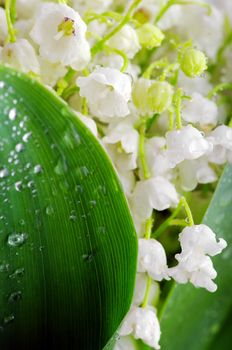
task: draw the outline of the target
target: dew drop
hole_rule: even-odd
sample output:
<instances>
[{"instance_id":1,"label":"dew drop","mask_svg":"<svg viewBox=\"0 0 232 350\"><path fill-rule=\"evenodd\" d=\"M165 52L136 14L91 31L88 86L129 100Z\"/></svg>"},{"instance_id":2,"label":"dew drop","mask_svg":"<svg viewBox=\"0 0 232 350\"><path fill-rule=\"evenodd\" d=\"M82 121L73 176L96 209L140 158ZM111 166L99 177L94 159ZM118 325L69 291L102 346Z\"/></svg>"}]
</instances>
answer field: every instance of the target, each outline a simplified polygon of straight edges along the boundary
<instances>
[{"instance_id":1,"label":"dew drop","mask_svg":"<svg viewBox=\"0 0 232 350\"><path fill-rule=\"evenodd\" d=\"M12 279L19 278L23 276L25 272L25 269L23 268L19 268L17 269L13 272L13 273L9 275L9 278Z\"/></svg>"},{"instance_id":2,"label":"dew drop","mask_svg":"<svg viewBox=\"0 0 232 350\"><path fill-rule=\"evenodd\" d=\"M28 141L32 134L31 132L28 132L22 136L24 137L22 138L24 142L28 142Z\"/></svg>"},{"instance_id":3,"label":"dew drop","mask_svg":"<svg viewBox=\"0 0 232 350\"><path fill-rule=\"evenodd\" d=\"M93 261L94 255L92 254L83 254L82 257L83 261L89 263Z\"/></svg>"},{"instance_id":4,"label":"dew drop","mask_svg":"<svg viewBox=\"0 0 232 350\"><path fill-rule=\"evenodd\" d=\"M14 108L10 110L8 116L10 120L14 121L15 120L17 116L17 112L15 108Z\"/></svg>"},{"instance_id":5,"label":"dew drop","mask_svg":"<svg viewBox=\"0 0 232 350\"><path fill-rule=\"evenodd\" d=\"M8 299L9 302L12 303L20 301L22 298L22 293L21 291L17 291L12 293L11 294Z\"/></svg>"},{"instance_id":6,"label":"dew drop","mask_svg":"<svg viewBox=\"0 0 232 350\"><path fill-rule=\"evenodd\" d=\"M0 272L8 272L10 267L11 266L7 263L2 263L0 266Z\"/></svg>"},{"instance_id":7,"label":"dew drop","mask_svg":"<svg viewBox=\"0 0 232 350\"><path fill-rule=\"evenodd\" d=\"M46 214L50 216L54 214L54 210L52 206L48 206L46 209Z\"/></svg>"},{"instance_id":8,"label":"dew drop","mask_svg":"<svg viewBox=\"0 0 232 350\"><path fill-rule=\"evenodd\" d=\"M4 320L4 324L8 324L13 322L15 318L14 314L11 314L9 315L5 317L4 316L3 322Z\"/></svg>"},{"instance_id":9,"label":"dew drop","mask_svg":"<svg viewBox=\"0 0 232 350\"><path fill-rule=\"evenodd\" d=\"M7 242L9 246L16 247L20 246L24 244L28 237L29 236L25 233L13 233L9 235L8 238Z\"/></svg>"},{"instance_id":10,"label":"dew drop","mask_svg":"<svg viewBox=\"0 0 232 350\"><path fill-rule=\"evenodd\" d=\"M21 192L22 188L22 181L19 181L15 183L15 187L16 191Z\"/></svg>"},{"instance_id":11,"label":"dew drop","mask_svg":"<svg viewBox=\"0 0 232 350\"><path fill-rule=\"evenodd\" d=\"M41 164L40 166L39 164L35 166L34 169L34 173L37 174L41 172L42 170Z\"/></svg>"},{"instance_id":12,"label":"dew drop","mask_svg":"<svg viewBox=\"0 0 232 350\"><path fill-rule=\"evenodd\" d=\"M92 200L88 203L90 203L90 206L92 209L95 208L97 204L96 200Z\"/></svg>"},{"instance_id":13,"label":"dew drop","mask_svg":"<svg viewBox=\"0 0 232 350\"><path fill-rule=\"evenodd\" d=\"M18 152L18 153L24 150L24 145L22 143L18 143L15 148L16 152Z\"/></svg>"},{"instance_id":14,"label":"dew drop","mask_svg":"<svg viewBox=\"0 0 232 350\"><path fill-rule=\"evenodd\" d=\"M1 169L0 172L0 178L4 178L8 176L9 174L8 170L5 168L3 169Z\"/></svg>"},{"instance_id":15,"label":"dew drop","mask_svg":"<svg viewBox=\"0 0 232 350\"><path fill-rule=\"evenodd\" d=\"M82 193L83 193L83 187L80 185L76 185L75 189L77 191L75 192Z\"/></svg>"}]
</instances>

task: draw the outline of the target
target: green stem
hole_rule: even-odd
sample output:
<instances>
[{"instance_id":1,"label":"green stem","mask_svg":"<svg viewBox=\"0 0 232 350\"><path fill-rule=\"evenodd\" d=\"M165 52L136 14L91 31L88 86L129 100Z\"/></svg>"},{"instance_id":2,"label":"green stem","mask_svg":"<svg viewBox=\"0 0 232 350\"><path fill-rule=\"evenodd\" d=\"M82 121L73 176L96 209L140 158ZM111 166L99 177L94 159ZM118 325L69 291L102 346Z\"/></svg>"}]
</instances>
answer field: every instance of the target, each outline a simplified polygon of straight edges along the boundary
<instances>
[{"instance_id":1,"label":"green stem","mask_svg":"<svg viewBox=\"0 0 232 350\"><path fill-rule=\"evenodd\" d=\"M150 290L152 283L152 279L149 275L147 278L146 289L143 301L141 305L142 308L145 308L147 306L149 298Z\"/></svg>"},{"instance_id":2,"label":"green stem","mask_svg":"<svg viewBox=\"0 0 232 350\"><path fill-rule=\"evenodd\" d=\"M176 225L177 226L190 226L194 225L193 217L189 206L185 198L186 197L181 197L181 198L177 207L173 212L169 218L162 223L159 227L151 236L157 239L168 227ZM176 217L180 212L183 206L184 208L188 219L188 223L185 222L187 221L177 219L175 220L174 220Z\"/></svg>"},{"instance_id":3,"label":"green stem","mask_svg":"<svg viewBox=\"0 0 232 350\"><path fill-rule=\"evenodd\" d=\"M183 206L186 212L188 220L188 224L189 226L193 226L194 224L194 222L192 214L189 206L185 197L182 197L181 200Z\"/></svg>"},{"instance_id":4,"label":"green stem","mask_svg":"<svg viewBox=\"0 0 232 350\"><path fill-rule=\"evenodd\" d=\"M121 72L125 72L128 66L129 62L127 55L122 51L114 48L108 47L110 46L105 45L104 49L110 53L114 53L122 57L123 59L123 64L120 70Z\"/></svg>"},{"instance_id":5,"label":"green stem","mask_svg":"<svg viewBox=\"0 0 232 350\"><path fill-rule=\"evenodd\" d=\"M181 106L183 95L183 91L180 87L176 92L174 96L174 106L176 114L176 125L177 129L181 129L182 127L181 110Z\"/></svg>"},{"instance_id":6,"label":"green stem","mask_svg":"<svg viewBox=\"0 0 232 350\"><path fill-rule=\"evenodd\" d=\"M106 42L113 36L121 30L124 26L126 24L129 22L135 10L141 2L143 0L134 0L127 12L119 24L102 39L93 46L91 50L92 56L95 56L98 52L102 51Z\"/></svg>"},{"instance_id":7,"label":"green stem","mask_svg":"<svg viewBox=\"0 0 232 350\"><path fill-rule=\"evenodd\" d=\"M146 222L145 233L144 237L145 239L149 240L151 235L153 224L154 221L152 215L151 218L149 218Z\"/></svg>"},{"instance_id":8,"label":"green stem","mask_svg":"<svg viewBox=\"0 0 232 350\"><path fill-rule=\"evenodd\" d=\"M15 3L13 0L13 4L11 0L5 0L5 10L6 18L8 29L8 41L12 43L16 42L15 30L13 26L12 19L12 17L14 17L14 9ZM13 9L13 16L12 14L12 7Z\"/></svg>"},{"instance_id":9,"label":"green stem","mask_svg":"<svg viewBox=\"0 0 232 350\"><path fill-rule=\"evenodd\" d=\"M143 301L141 305L142 308L145 308L147 306L150 292L150 290L152 283L152 279L149 275L147 281L146 285L146 289ZM152 230L153 224L154 221L152 215L146 222L145 233L144 237L147 241L148 240L150 239Z\"/></svg>"},{"instance_id":10,"label":"green stem","mask_svg":"<svg viewBox=\"0 0 232 350\"><path fill-rule=\"evenodd\" d=\"M155 69L159 69L167 66L168 64L168 63L167 59L162 59L151 63L148 67L144 72L142 75L142 77L146 79L150 79L152 73Z\"/></svg>"},{"instance_id":11,"label":"green stem","mask_svg":"<svg viewBox=\"0 0 232 350\"><path fill-rule=\"evenodd\" d=\"M146 122L143 122L141 126L140 125L139 134L139 154L141 162L143 175L144 179L149 179L150 177L150 173L147 162L145 152L145 142L146 126Z\"/></svg>"},{"instance_id":12,"label":"green stem","mask_svg":"<svg viewBox=\"0 0 232 350\"><path fill-rule=\"evenodd\" d=\"M88 110L88 106L87 99L85 98L83 98L82 103L82 114L86 116L87 116L89 111Z\"/></svg>"},{"instance_id":13,"label":"green stem","mask_svg":"<svg viewBox=\"0 0 232 350\"><path fill-rule=\"evenodd\" d=\"M158 23L168 10L171 6L176 5L197 5L207 9L209 15L211 14L212 10L210 5L206 3L202 2L193 1L177 0L170 0L162 7L161 8L155 19L155 23Z\"/></svg>"},{"instance_id":14,"label":"green stem","mask_svg":"<svg viewBox=\"0 0 232 350\"><path fill-rule=\"evenodd\" d=\"M212 89L208 94L208 98L211 99L219 93L223 92L225 90L232 90L232 83L222 83L220 84L219 84Z\"/></svg>"}]
</instances>

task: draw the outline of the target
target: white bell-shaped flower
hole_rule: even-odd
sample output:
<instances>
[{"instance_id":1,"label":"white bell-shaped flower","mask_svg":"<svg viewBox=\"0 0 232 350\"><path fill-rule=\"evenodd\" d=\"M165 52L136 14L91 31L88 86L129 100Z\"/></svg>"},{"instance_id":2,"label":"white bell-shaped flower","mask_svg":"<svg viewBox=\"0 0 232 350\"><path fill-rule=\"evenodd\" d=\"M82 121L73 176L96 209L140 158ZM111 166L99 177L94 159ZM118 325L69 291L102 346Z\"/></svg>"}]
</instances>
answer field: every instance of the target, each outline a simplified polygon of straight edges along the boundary
<instances>
[{"instance_id":1,"label":"white bell-shaped flower","mask_svg":"<svg viewBox=\"0 0 232 350\"><path fill-rule=\"evenodd\" d=\"M40 69L40 75L42 82L46 85L50 85L48 86L54 87L59 79L63 78L67 72L67 68L61 64L59 63L52 63L46 60L39 57Z\"/></svg>"},{"instance_id":2,"label":"white bell-shaped flower","mask_svg":"<svg viewBox=\"0 0 232 350\"><path fill-rule=\"evenodd\" d=\"M199 93L193 93L192 96L191 100L186 100L183 102L182 119L190 123L199 124L200 126L211 125L216 125L218 120L218 109L216 103L206 98Z\"/></svg>"},{"instance_id":3,"label":"white bell-shaped flower","mask_svg":"<svg viewBox=\"0 0 232 350\"><path fill-rule=\"evenodd\" d=\"M190 281L195 287L199 287L204 288L211 292L216 292L217 286L212 280L216 278L217 274L214 268L211 260L208 256L195 254L196 255L192 254L188 259L184 259L182 260L181 256L176 257L179 262L177 266L169 269L169 274L173 279L179 283L184 284Z\"/></svg>"},{"instance_id":4,"label":"white bell-shaped flower","mask_svg":"<svg viewBox=\"0 0 232 350\"><path fill-rule=\"evenodd\" d=\"M153 176L155 176L159 175L164 177L169 180L170 180L171 176L171 163L166 154L164 150L166 145L166 139L163 137L154 137L150 138L147 138L145 142L145 150L146 158L148 165L149 168Z\"/></svg>"},{"instance_id":5,"label":"white bell-shaped flower","mask_svg":"<svg viewBox=\"0 0 232 350\"><path fill-rule=\"evenodd\" d=\"M212 144L204 138L201 132L192 126L188 125L178 130L170 131L166 134L167 145L167 149L166 153L173 167L180 163L184 160L190 160L197 159L204 155L212 150Z\"/></svg>"},{"instance_id":6,"label":"white bell-shaped flower","mask_svg":"<svg viewBox=\"0 0 232 350\"><path fill-rule=\"evenodd\" d=\"M214 146L212 151L208 157L210 162L217 164L222 164L226 162L232 163L232 128L225 125L220 125L208 135L208 139L213 145Z\"/></svg>"},{"instance_id":7,"label":"white bell-shaped flower","mask_svg":"<svg viewBox=\"0 0 232 350\"><path fill-rule=\"evenodd\" d=\"M90 59L90 48L85 36L87 27L86 25L77 12L70 7L64 4L47 3L43 3L39 8L35 18L35 22L30 34L35 43L39 45L40 55L45 59L53 63L61 63L64 65L69 65L76 70L82 70L88 63Z\"/></svg>"},{"instance_id":8,"label":"white bell-shaped flower","mask_svg":"<svg viewBox=\"0 0 232 350\"><path fill-rule=\"evenodd\" d=\"M107 122L112 118L119 117L123 117L127 116L130 112L128 106L128 102L131 97L131 81L130 77L126 74L122 73L116 69L110 68L96 68L90 75L86 77L79 77L77 80L77 84L80 88L80 95L86 98L88 102L89 107L92 114L102 120Z\"/></svg>"},{"instance_id":9,"label":"white bell-shaped flower","mask_svg":"<svg viewBox=\"0 0 232 350\"><path fill-rule=\"evenodd\" d=\"M151 307L144 308L138 307L132 307L132 308L127 315L119 331L119 335L123 336L131 334L137 339L141 339L144 343L150 346L155 349L160 349L159 342L161 333L160 328L159 322L157 317L155 309Z\"/></svg>"},{"instance_id":10,"label":"white bell-shaped flower","mask_svg":"<svg viewBox=\"0 0 232 350\"><path fill-rule=\"evenodd\" d=\"M120 50L124 52L128 57L128 58L132 59L135 55L140 49L140 46L137 34L133 27L127 24L122 28L122 29L113 36L112 36L108 42L108 44L111 48Z\"/></svg>"},{"instance_id":11,"label":"white bell-shaped flower","mask_svg":"<svg viewBox=\"0 0 232 350\"><path fill-rule=\"evenodd\" d=\"M117 340L113 350L138 350L136 342L137 341L130 336L124 336L126 337L121 337Z\"/></svg>"},{"instance_id":12,"label":"white bell-shaped flower","mask_svg":"<svg viewBox=\"0 0 232 350\"><path fill-rule=\"evenodd\" d=\"M216 284L212 281L217 275L209 256L214 256L221 253L222 251L227 245L226 241L224 239L220 239L217 241L215 233L207 226L203 224L199 225L194 225L190 227L186 227L180 234L179 239L182 251L175 256L178 262L178 265L169 269L169 275L174 278L177 282L182 283L192 282L197 287L203 287L212 292L214 292L217 288Z\"/></svg>"},{"instance_id":13,"label":"white bell-shaped flower","mask_svg":"<svg viewBox=\"0 0 232 350\"><path fill-rule=\"evenodd\" d=\"M0 54L0 60L5 63L15 68L16 69L25 73L33 73L38 74L40 73L40 69L39 62L36 55L35 51L32 45L25 39L20 39L16 41L17 42L7 44L1 51Z\"/></svg>"},{"instance_id":14,"label":"white bell-shaped flower","mask_svg":"<svg viewBox=\"0 0 232 350\"><path fill-rule=\"evenodd\" d=\"M115 144L120 143L120 145L125 153L131 154L131 169L135 169L137 166L138 144L139 146L139 135L137 130L133 127L133 123L134 122L127 118L126 119L119 123L110 127L108 132L107 132L105 137L102 138L103 143L108 144Z\"/></svg>"},{"instance_id":15,"label":"white bell-shaped flower","mask_svg":"<svg viewBox=\"0 0 232 350\"><path fill-rule=\"evenodd\" d=\"M151 216L153 209L160 211L167 209L171 207L176 207L179 201L178 195L176 190L174 186L171 182L164 178L160 176L156 176L147 180L137 182L134 190L130 198L130 205L136 228L140 231L142 224Z\"/></svg>"},{"instance_id":16,"label":"white bell-shaped flower","mask_svg":"<svg viewBox=\"0 0 232 350\"><path fill-rule=\"evenodd\" d=\"M199 252L213 256L221 253L222 251L227 245L226 241L220 238L218 242L215 234L207 225L201 224L200 225L196 225L185 227L179 236L180 244L181 244L182 252L189 251L197 250Z\"/></svg>"},{"instance_id":17,"label":"white bell-shaped flower","mask_svg":"<svg viewBox=\"0 0 232 350\"><path fill-rule=\"evenodd\" d=\"M164 249L161 243L154 239L148 239L139 238L139 245L138 268L138 272L147 272L152 279L156 281L160 281L163 279L169 279L168 274L168 270L166 254Z\"/></svg>"},{"instance_id":18,"label":"white bell-shaped flower","mask_svg":"<svg viewBox=\"0 0 232 350\"><path fill-rule=\"evenodd\" d=\"M212 183L216 181L218 177L214 170L209 165L207 157L202 157L196 160L186 160L180 163L178 167L178 171L180 184L181 188L185 191L190 191L194 190L197 186L199 184L205 184Z\"/></svg>"}]
</instances>

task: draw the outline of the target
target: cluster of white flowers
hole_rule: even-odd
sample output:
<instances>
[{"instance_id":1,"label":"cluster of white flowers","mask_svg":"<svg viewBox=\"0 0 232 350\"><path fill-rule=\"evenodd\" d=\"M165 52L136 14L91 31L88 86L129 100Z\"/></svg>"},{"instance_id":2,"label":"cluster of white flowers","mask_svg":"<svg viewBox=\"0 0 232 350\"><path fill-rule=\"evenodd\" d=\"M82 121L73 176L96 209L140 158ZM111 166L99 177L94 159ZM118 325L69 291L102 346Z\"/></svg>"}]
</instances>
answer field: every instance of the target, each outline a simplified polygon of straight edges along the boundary
<instances>
[{"instance_id":1,"label":"cluster of white flowers","mask_svg":"<svg viewBox=\"0 0 232 350\"><path fill-rule=\"evenodd\" d=\"M189 192L204 185L216 183L223 164L232 161L232 126L228 111L231 106L225 96L218 98L224 88L232 88L227 79L232 73L230 40L232 23L225 34L224 19L232 21L232 9L231 0L200 1L196 0L182 6L179 1L149 0L77 0L69 1L16 0L16 18L7 19L6 8L0 6L0 61L32 76L51 88L75 110L78 117L100 141L114 163L129 203L139 238L139 251L137 281L132 306L119 331L120 337L114 350L136 350L136 339L140 339L153 348L159 349L160 329L156 307L158 303L160 290L158 282L173 279L180 284L190 282L195 286L214 292L217 287L213 280L217 276L210 257L220 253L227 245L222 238L217 242L214 232L205 225L194 225L189 207L183 196L185 191ZM181 252L173 257L173 262L168 266L165 249L152 233L154 211L161 219L163 210L178 215L184 207L189 220L184 223L182 219L176 220L176 225L185 226L179 237ZM155 231L159 233L166 227L164 223Z\"/></svg>"}]
</instances>

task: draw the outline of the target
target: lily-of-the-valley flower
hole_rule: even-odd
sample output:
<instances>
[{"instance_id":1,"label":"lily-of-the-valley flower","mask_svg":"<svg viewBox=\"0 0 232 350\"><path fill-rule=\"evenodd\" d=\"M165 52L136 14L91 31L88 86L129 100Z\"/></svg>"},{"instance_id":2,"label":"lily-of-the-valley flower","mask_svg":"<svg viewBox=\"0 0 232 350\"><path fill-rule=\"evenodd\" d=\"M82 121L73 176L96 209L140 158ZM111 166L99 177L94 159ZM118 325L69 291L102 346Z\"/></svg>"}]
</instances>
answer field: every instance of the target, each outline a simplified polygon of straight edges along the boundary
<instances>
[{"instance_id":1,"label":"lily-of-the-valley flower","mask_svg":"<svg viewBox=\"0 0 232 350\"><path fill-rule=\"evenodd\" d=\"M122 51L126 54L128 58L132 59L135 55L140 49L140 46L137 34L135 30L132 26L128 25L125 25L118 33L111 37L109 41L108 40L108 45L112 48L114 48Z\"/></svg>"},{"instance_id":2,"label":"lily-of-the-valley flower","mask_svg":"<svg viewBox=\"0 0 232 350\"><path fill-rule=\"evenodd\" d=\"M133 118L131 121L130 118L126 118L126 119L115 125L110 125L109 130L106 134L106 136L102 138L103 143L108 144L119 144L119 148L120 146L124 152L131 155L131 162L130 160L131 165L130 168L134 170L137 166L138 145L139 143L139 134L137 130L133 127Z\"/></svg>"},{"instance_id":3,"label":"lily-of-the-valley flower","mask_svg":"<svg viewBox=\"0 0 232 350\"><path fill-rule=\"evenodd\" d=\"M64 4L44 3L39 8L35 20L35 22L30 34L35 43L39 45L40 56L53 63L61 63L64 65L70 65L73 69L82 70L87 65L90 60L90 48L85 36L87 28L85 23L81 18L79 14L70 7Z\"/></svg>"},{"instance_id":4,"label":"lily-of-the-valley flower","mask_svg":"<svg viewBox=\"0 0 232 350\"><path fill-rule=\"evenodd\" d=\"M157 317L155 309L151 307L144 308L138 307L133 307L127 315L119 331L119 335L124 336L131 334L136 338L134 339L140 339L144 341L144 343L150 346L155 349L160 349L159 342L161 333L160 328L159 322Z\"/></svg>"},{"instance_id":5,"label":"lily-of-the-valley flower","mask_svg":"<svg viewBox=\"0 0 232 350\"><path fill-rule=\"evenodd\" d=\"M217 275L212 262L209 256L214 256L221 253L222 251L227 245L226 241L222 238L217 241L215 233L207 226L203 224L199 225L194 225L190 227L186 227L179 235L179 239L181 247L181 253L175 256L178 263L178 265L169 269L169 275L173 277L178 283L186 283L189 281L197 287L201 287L205 288L211 292L214 292L217 288L216 284L212 281Z\"/></svg>"},{"instance_id":6,"label":"lily-of-the-valley flower","mask_svg":"<svg viewBox=\"0 0 232 350\"><path fill-rule=\"evenodd\" d=\"M137 182L133 193L130 199L131 206L132 212L135 222L138 226L150 217L152 213L153 209L160 211L167 209L171 207L174 207L178 204L179 200L177 192L173 184L166 179L160 176L156 176L147 180Z\"/></svg>"},{"instance_id":7,"label":"lily-of-the-valley flower","mask_svg":"<svg viewBox=\"0 0 232 350\"><path fill-rule=\"evenodd\" d=\"M190 125L188 125L178 130L169 131L166 136L167 144L167 149L166 154L172 164L173 168L184 160L190 160L197 159L206 154L212 151L213 146L211 142L206 139L199 130Z\"/></svg>"},{"instance_id":8,"label":"lily-of-the-valley flower","mask_svg":"<svg viewBox=\"0 0 232 350\"><path fill-rule=\"evenodd\" d=\"M215 126L217 124L218 120L218 108L215 102L212 101L207 98L196 92L194 93L193 93L190 100L183 100L182 119L187 122L200 125L202 127L209 125Z\"/></svg>"},{"instance_id":9,"label":"lily-of-the-valley flower","mask_svg":"<svg viewBox=\"0 0 232 350\"><path fill-rule=\"evenodd\" d=\"M139 238L139 245L138 268L138 272L147 272L152 279L156 281L160 281L164 279L169 279L168 272L167 260L165 251L161 243L154 239L148 239Z\"/></svg>"},{"instance_id":10,"label":"lily-of-the-valley flower","mask_svg":"<svg viewBox=\"0 0 232 350\"><path fill-rule=\"evenodd\" d=\"M209 134L207 139L213 144L213 149L208 158L212 163L219 164L223 164L227 162L232 163L232 128L225 125L220 125Z\"/></svg>"},{"instance_id":11,"label":"lily-of-the-valley flower","mask_svg":"<svg viewBox=\"0 0 232 350\"><path fill-rule=\"evenodd\" d=\"M40 67L38 59L35 51L32 45L25 39L19 39L14 43L10 43L4 46L4 47L0 52L0 60L6 64L7 64L25 73L30 73L39 74L40 72Z\"/></svg>"},{"instance_id":12,"label":"lily-of-the-valley flower","mask_svg":"<svg viewBox=\"0 0 232 350\"><path fill-rule=\"evenodd\" d=\"M131 78L126 74L122 73L116 69L110 68L100 68L95 69L89 76L85 77L79 77L77 80L77 84L80 88L80 95L87 99L90 110L93 115L104 121L108 121L112 118L122 117L126 117L130 112L128 105L128 103L131 98Z\"/></svg>"}]
</instances>

